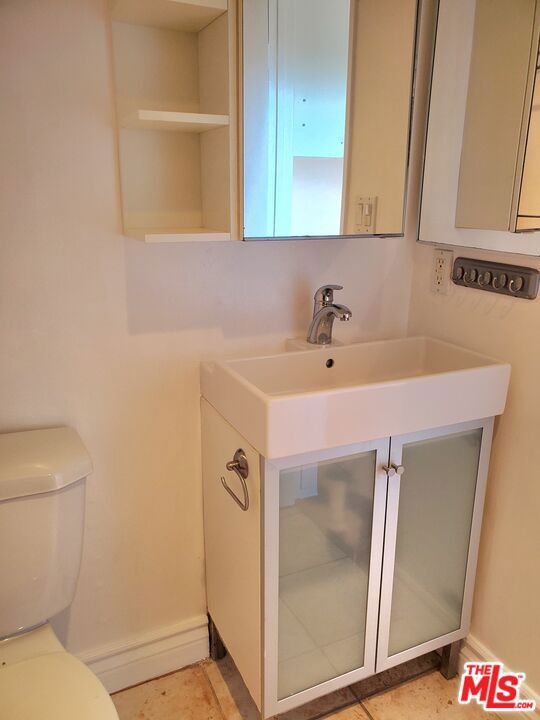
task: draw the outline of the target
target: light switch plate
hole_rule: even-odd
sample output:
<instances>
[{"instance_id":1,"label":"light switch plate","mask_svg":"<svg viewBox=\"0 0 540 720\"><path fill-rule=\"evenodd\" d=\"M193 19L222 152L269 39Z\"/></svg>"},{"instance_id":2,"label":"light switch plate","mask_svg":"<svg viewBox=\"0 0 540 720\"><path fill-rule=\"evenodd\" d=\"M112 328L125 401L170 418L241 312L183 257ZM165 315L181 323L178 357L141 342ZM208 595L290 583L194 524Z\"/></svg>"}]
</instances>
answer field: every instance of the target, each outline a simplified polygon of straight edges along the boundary
<instances>
[{"instance_id":1,"label":"light switch plate","mask_svg":"<svg viewBox=\"0 0 540 720\"><path fill-rule=\"evenodd\" d=\"M358 196L355 200L355 231L360 234L374 234L376 226L377 200L377 196L368 197L366 196Z\"/></svg>"}]
</instances>

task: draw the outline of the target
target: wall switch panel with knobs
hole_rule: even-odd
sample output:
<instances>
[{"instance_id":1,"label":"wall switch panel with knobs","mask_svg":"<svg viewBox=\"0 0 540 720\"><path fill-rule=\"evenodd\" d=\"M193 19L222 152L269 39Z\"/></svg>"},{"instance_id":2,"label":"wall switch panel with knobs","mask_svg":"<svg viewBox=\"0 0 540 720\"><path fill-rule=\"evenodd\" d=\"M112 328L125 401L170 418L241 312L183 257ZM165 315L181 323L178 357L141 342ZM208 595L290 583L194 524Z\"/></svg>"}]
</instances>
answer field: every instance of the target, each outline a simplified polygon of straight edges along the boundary
<instances>
[{"instance_id":1,"label":"wall switch panel with knobs","mask_svg":"<svg viewBox=\"0 0 540 720\"><path fill-rule=\"evenodd\" d=\"M452 278L454 284L525 299L533 299L537 297L540 284L540 272L533 268L469 258L458 257L453 265Z\"/></svg>"},{"instance_id":2,"label":"wall switch panel with knobs","mask_svg":"<svg viewBox=\"0 0 540 720\"><path fill-rule=\"evenodd\" d=\"M446 295L449 293L451 286L451 271L453 259L453 252L448 250L436 249L434 256L434 262L432 282L432 287L434 292L441 295Z\"/></svg>"}]
</instances>

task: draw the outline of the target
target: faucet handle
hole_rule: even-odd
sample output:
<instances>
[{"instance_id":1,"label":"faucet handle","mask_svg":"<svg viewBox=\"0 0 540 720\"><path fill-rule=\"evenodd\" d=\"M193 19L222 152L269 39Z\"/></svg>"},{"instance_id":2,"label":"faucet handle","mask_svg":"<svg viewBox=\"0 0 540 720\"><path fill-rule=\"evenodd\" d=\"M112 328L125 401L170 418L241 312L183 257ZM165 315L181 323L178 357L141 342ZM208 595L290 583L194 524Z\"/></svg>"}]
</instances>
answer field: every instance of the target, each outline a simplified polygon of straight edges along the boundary
<instances>
[{"instance_id":1,"label":"faucet handle","mask_svg":"<svg viewBox=\"0 0 540 720\"><path fill-rule=\"evenodd\" d=\"M314 297L315 305L315 310L317 310L325 306L325 305L332 304L334 299L334 290L342 290L344 286L331 284L322 286L317 290Z\"/></svg>"}]
</instances>

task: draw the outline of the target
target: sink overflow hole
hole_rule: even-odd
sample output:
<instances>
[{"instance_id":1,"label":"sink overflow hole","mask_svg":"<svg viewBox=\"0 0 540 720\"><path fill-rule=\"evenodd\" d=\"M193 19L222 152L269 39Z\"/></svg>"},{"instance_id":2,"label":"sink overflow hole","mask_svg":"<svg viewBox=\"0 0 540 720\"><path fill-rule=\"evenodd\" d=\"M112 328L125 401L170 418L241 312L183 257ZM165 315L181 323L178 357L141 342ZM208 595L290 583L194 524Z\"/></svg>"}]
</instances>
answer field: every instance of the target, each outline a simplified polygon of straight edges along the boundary
<instances>
[{"instance_id":1,"label":"sink overflow hole","mask_svg":"<svg viewBox=\"0 0 540 720\"><path fill-rule=\"evenodd\" d=\"M332 359L328 359L326 362L326 367L328 368L332 368L334 365L334 360Z\"/></svg>"}]
</instances>

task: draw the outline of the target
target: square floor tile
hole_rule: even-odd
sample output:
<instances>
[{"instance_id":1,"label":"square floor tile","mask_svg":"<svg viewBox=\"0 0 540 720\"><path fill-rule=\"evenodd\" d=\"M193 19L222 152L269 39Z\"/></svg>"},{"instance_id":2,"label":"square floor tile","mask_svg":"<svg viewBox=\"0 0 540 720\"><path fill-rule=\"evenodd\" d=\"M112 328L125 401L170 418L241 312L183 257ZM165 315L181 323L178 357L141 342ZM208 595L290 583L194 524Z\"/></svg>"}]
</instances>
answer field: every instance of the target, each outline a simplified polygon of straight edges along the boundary
<instances>
[{"instance_id":1,"label":"square floor tile","mask_svg":"<svg viewBox=\"0 0 540 720\"><path fill-rule=\"evenodd\" d=\"M221 660L216 662L209 660L202 664L216 696L225 720L260 720L260 714L243 681L229 654Z\"/></svg>"},{"instance_id":2,"label":"square floor tile","mask_svg":"<svg viewBox=\"0 0 540 720\"><path fill-rule=\"evenodd\" d=\"M201 666L194 666L114 694L112 698L118 713L120 720L222 720L222 715L210 683Z\"/></svg>"},{"instance_id":3,"label":"square floor tile","mask_svg":"<svg viewBox=\"0 0 540 720\"><path fill-rule=\"evenodd\" d=\"M491 713L487 713L478 705L460 705L457 699L459 684L457 679L448 681L438 672L434 672L367 699L362 703L374 720L434 720L477 720L481 718L493 717Z\"/></svg>"},{"instance_id":4,"label":"square floor tile","mask_svg":"<svg viewBox=\"0 0 540 720\"><path fill-rule=\"evenodd\" d=\"M331 714L323 716L320 720L370 720L367 714L360 704L356 704Z\"/></svg>"},{"instance_id":5,"label":"square floor tile","mask_svg":"<svg viewBox=\"0 0 540 720\"><path fill-rule=\"evenodd\" d=\"M209 661L204 663L204 667L216 695L225 720L260 720L260 715L241 677L230 656L226 656L223 660L216 662ZM344 688L315 700L300 707L278 716L279 720L313 720L314 718L331 717L342 709L355 705L355 697L349 688ZM365 720L366 715L336 716L343 720Z\"/></svg>"},{"instance_id":6,"label":"square floor tile","mask_svg":"<svg viewBox=\"0 0 540 720\"><path fill-rule=\"evenodd\" d=\"M345 711L353 706L361 709L354 696L348 687L338 690L278 716L277 720L311 720L325 718L340 718L340 720L356 720L358 716L341 716L340 713ZM365 715L360 715L357 719L364 720Z\"/></svg>"}]
</instances>

